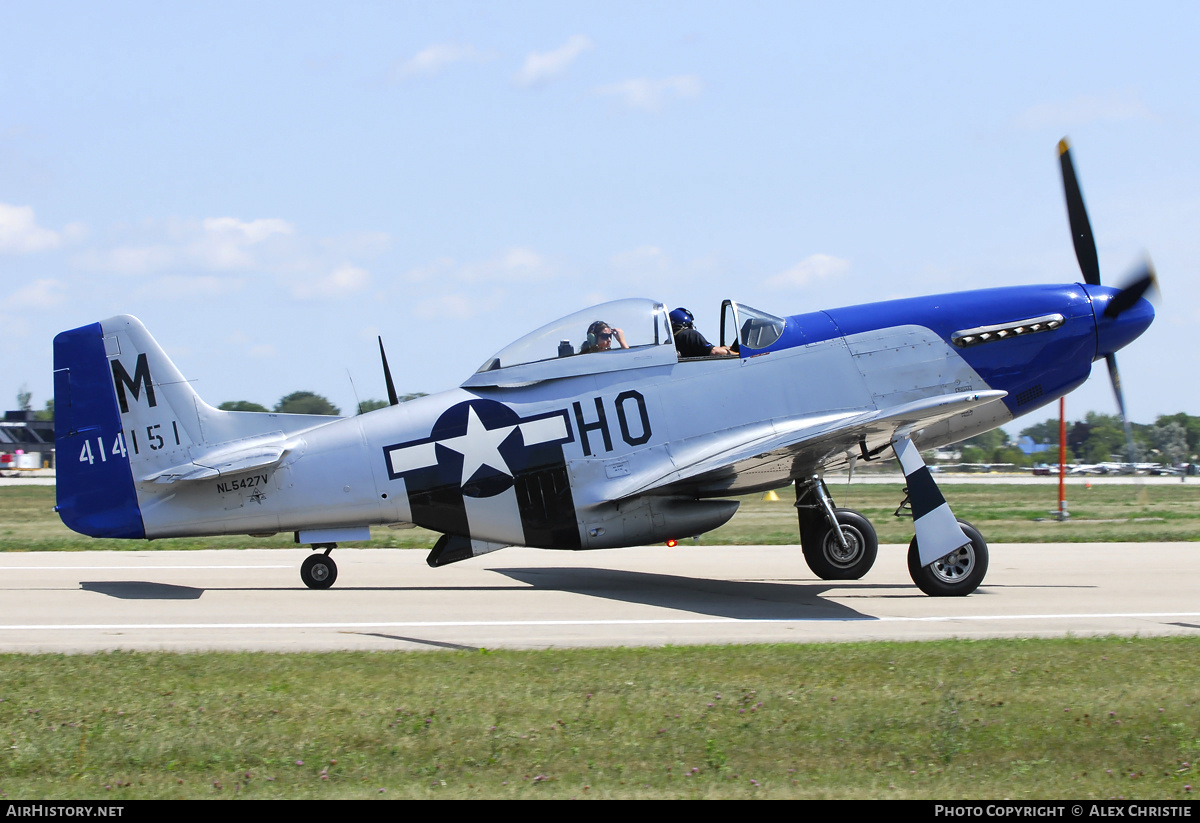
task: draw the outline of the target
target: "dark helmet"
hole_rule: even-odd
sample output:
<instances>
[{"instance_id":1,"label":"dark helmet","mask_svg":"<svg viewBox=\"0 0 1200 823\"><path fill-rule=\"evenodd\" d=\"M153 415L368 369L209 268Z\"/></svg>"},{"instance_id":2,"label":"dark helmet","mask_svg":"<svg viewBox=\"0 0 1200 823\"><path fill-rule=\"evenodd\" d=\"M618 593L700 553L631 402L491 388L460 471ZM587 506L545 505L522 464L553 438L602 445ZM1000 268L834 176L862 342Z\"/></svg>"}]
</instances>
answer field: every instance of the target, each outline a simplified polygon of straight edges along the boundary
<instances>
[{"instance_id":1,"label":"dark helmet","mask_svg":"<svg viewBox=\"0 0 1200 823\"><path fill-rule=\"evenodd\" d=\"M680 307L673 310L668 314L673 328L690 328L693 326L694 318L692 313L685 308Z\"/></svg>"}]
</instances>

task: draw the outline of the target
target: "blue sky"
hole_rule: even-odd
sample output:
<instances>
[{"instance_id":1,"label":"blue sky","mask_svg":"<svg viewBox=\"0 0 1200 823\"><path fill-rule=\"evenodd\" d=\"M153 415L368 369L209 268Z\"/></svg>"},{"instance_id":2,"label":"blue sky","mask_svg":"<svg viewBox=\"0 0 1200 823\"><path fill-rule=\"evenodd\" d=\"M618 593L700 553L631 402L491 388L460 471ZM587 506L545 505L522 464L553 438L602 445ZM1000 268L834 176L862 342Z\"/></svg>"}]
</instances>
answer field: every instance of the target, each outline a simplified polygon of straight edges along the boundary
<instances>
[{"instance_id":1,"label":"blue sky","mask_svg":"<svg viewBox=\"0 0 1200 823\"><path fill-rule=\"evenodd\" d=\"M51 343L56 332L125 312L139 316L207 400L273 403L291 390L315 390L349 411L356 399L385 396L374 336L382 333L400 392L454 387L504 344L547 321L599 301L640 295L691 308L713 338L723 297L783 315L928 292L1077 280L1054 145L1070 135L1106 282L1116 286L1146 251L1153 255L1164 293L1153 328L1119 357L1131 417L1140 423L1177 410L1200 415L1200 356L1193 331L1200 323L1200 62L1195 45L1200 9L1195 3L587 3L1 3L0 52L0 404L10 408L23 384L39 409L52 394ZM1102 363L1068 401L1069 414L1115 410Z\"/></svg>"}]
</instances>

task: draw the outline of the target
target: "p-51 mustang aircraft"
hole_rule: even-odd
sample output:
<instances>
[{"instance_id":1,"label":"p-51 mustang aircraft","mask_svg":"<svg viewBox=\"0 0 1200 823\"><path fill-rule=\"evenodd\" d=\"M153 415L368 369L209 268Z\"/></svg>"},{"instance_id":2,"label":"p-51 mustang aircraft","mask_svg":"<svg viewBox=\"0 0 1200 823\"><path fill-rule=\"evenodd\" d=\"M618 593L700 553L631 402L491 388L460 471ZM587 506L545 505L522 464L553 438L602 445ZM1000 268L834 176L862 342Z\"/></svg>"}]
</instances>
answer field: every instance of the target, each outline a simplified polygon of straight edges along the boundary
<instances>
[{"instance_id":1,"label":"p-51 mustang aircraft","mask_svg":"<svg viewBox=\"0 0 1200 823\"><path fill-rule=\"evenodd\" d=\"M620 300L580 311L528 334L487 359L459 388L399 404L384 360L392 406L352 418L220 411L203 402L136 317L121 316L61 333L54 340L58 512L69 527L88 536L130 539L289 532L316 550L302 565L301 578L309 588L329 588L338 572L330 553L338 542L366 540L370 524L415 524L441 533L427 561L436 567L513 545L572 550L626 547L697 535L725 524L739 507L732 496L795 485L801 547L810 569L822 579L859 579L873 566L878 545L874 528L862 514L835 506L822 477L831 470L895 455L903 471L916 534L907 553L910 572L919 588L932 596L967 595L980 585L988 565L987 543L976 529L954 517L919 452L957 442L1044 406L1085 382L1094 361L1105 357L1124 414L1114 353L1143 333L1155 316L1144 294L1155 278L1149 268L1124 289L1101 286L1095 246L1065 141L1060 152L1070 223L1085 283L1002 288L876 303L782 317L727 300L723 305L719 343L737 354L681 358L667 309L651 299Z\"/></svg>"}]
</instances>

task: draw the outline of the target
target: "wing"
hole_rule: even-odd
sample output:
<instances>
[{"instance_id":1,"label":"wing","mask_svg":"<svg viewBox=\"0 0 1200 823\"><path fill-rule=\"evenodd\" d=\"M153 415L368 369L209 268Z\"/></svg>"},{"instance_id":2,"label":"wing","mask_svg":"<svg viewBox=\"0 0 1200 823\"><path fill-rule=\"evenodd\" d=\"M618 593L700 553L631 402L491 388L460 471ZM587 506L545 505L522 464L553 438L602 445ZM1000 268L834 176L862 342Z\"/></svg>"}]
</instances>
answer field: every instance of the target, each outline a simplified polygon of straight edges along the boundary
<instances>
[{"instance_id":1,"label":"wing","mask_svg":"<svg viewBox=\"0 0 1200 823\"><path fill-rule=\"evenodd\" d=\"M730 432L732 436L716 438L689 450L686 445L681 453L673 453L673 470L640 473L629 477L609 494L608 500L615 501L651 492L694 491L701 488L716 490L742 474L750 472L795 477L812 472L837 456L887 446L895 436L915 433L921 429L976 408L998 401L1008 394L1004 391L981 391L937 396L883 409L772 421L756 427L751 432Z\"/></svg>"}]
</instances>

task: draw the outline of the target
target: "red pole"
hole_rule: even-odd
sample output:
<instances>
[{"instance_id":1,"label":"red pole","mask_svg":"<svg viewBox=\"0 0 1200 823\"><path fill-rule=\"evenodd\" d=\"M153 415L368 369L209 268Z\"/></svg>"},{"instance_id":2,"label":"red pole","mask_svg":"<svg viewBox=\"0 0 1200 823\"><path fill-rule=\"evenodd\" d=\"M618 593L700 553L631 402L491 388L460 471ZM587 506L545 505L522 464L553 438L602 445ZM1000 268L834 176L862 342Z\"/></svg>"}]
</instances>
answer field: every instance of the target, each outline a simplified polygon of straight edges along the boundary
<instances>
[{"instance_id":1,"label":"red pole","mask_svg":"<svg viewBox=\"0 0 1200 823\"><path fill-rule=\"evenodd\" d=\"M1066 446L1065 397L1061 397L1060 402L1060 423L1059 432L1060 436L1059 459L1059 481L1058 504L1058 516L1061 521L1067 519L1065 495L1065 468Z\"/></svg>"}]
</instances>

